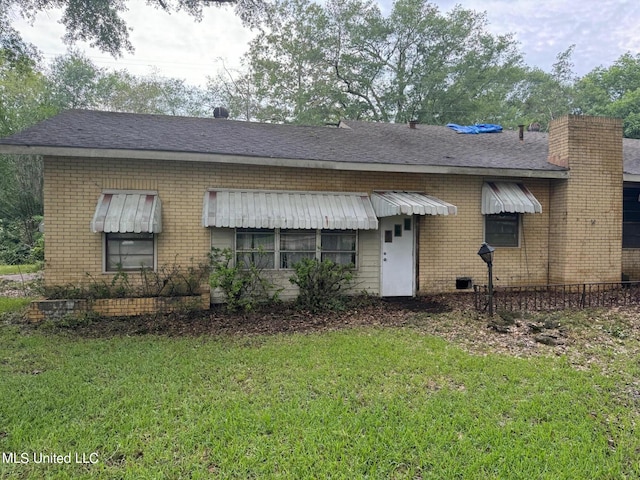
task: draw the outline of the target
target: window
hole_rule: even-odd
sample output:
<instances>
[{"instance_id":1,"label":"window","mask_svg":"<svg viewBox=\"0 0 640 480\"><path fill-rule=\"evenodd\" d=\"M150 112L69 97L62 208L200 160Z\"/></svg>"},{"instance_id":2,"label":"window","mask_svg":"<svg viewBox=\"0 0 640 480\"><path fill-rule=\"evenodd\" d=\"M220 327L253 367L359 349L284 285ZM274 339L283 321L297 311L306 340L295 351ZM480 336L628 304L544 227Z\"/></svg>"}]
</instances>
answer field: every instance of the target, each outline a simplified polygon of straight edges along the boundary
<instances>
[{"instance_id":1,"label":"window","mask_svg":"<svg viewBox=\"0 0 640 480\"><path fill-rule=\"evenodd\" d=\"M245 265L252 263L262 268L271 269L292 269L295 264L305 258L323 260L330 260L339 264L356 264L357 242L356 230L288 230L236 229L236 261Z\"/></svg>"},{"instance_id":2,"label":"window","mask_svg":"<svg viewBox=\"0 0 640 480\"><path fill-rule=\"evenodd\" d=\"M105 241L105 271L110 272L121 270L139 270L143 268L155 269L155 263L154 234L148 233L107 233Z\"/></svg>"},{"instance_id":3,"label":"window","mask_svg":"<svg viewBox=\"0 0 640 480\"><path fill-rule=\"evenodd\" d=\"M492 246L499 247L519 247L519 224L520 214L516 213L502 213L496 214L485 215L485 242Z\"/></svg>"},{"instance_id":4,"label":"window","mask_svg":"<svg viewBox=\"0 0 640 480\"><path fill-rule=\"evenodd\" d=\"M293 268L293 265L305 258L316 258L316 232L312 230L310 231L306 230L298 231L280 230L280 268Z\"/></svg>"},{"instance_id":5,"label":"window","mask_svg":"<svg viewBox=\"0 0 640 480\"><path fill-rule=\"evenodd\" d=\"M253 264L261 268L273 269L275 264L274 262L275 256L275 235L273 230L265 230L248 229L244 230L237 230L236 235L236 263L247 265Z\"/></svg>"},{"instance_id":6,"label":"window","mask_svg":"<svg viewBox=\"0 0 640 480\"><path fill-rule=\"evenodd\" d=\"M640 187L623 187L623 248L640 248Z\"/></svg>"},{"instance_id":7,"label":"window","mask_svg":"<svg viewBox=\"0 0 640 480\"><path fill-rule=\"evenodd\" d=\"M330 260L337 264L351 264L356 265L356 231L323 231L321 235L321 261Z\"/></svg>"}]
</instances>

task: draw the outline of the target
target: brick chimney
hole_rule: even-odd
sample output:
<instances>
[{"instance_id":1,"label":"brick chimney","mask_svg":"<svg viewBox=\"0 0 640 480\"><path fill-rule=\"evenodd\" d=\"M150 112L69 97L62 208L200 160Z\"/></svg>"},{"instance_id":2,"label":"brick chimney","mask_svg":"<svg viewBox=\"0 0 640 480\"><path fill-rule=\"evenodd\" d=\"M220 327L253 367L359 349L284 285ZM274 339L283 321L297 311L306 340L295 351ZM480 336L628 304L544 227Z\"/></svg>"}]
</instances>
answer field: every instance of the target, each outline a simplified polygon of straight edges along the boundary
<instances>
[{"instance_id":1,"label":"brick chimney","mask_svg":"<svg viewBox=\"0 0 640 480\"><path fill-rule=\"evenodd\" d=\"M569 168L569 179L552 181L550 191L549 264L549 283L570 283L619 281L621 277L622 261L622 211L623 165L622 120L612 118L569 115L555 120L550 124L548 161L553 164Z\"/></svg>"}]
</instances>

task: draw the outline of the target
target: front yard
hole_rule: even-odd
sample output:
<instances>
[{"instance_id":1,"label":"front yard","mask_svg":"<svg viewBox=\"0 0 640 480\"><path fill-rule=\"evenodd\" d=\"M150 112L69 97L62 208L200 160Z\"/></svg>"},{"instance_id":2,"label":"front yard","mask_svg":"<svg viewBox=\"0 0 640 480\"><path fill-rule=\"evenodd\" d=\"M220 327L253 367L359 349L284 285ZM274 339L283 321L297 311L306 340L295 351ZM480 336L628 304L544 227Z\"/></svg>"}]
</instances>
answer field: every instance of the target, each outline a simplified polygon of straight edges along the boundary
<instances>
[{"instance_id":1,"label":"front yard","mask_svg":"<svg viewBox=\"0 0 640 480\"><path fill-rule=\"evenodd\" d=\"M312 316L282 308L269 314L231 315L216 312L179 317L97 320L33 327L5 319L0 328L0 477L14 479L43 478L293 478L404 478L615 479L640 477L640 327L635 309L572 312L501 320L499 325L473 312L448 307L442 298L430 302L401 304L366 301L344 313ZM541 332L556 340L550 345L538 341Z\"/></svg>"}]
</instances>

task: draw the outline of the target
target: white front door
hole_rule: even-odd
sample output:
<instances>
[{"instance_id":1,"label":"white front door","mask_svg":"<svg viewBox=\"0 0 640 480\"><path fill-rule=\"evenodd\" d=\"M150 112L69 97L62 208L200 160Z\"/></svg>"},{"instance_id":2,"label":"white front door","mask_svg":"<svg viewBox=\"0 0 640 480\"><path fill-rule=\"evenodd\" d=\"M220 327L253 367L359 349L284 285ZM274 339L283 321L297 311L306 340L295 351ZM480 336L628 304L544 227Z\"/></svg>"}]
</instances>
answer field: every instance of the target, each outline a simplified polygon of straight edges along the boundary
<instances>
[{"instance_id":1,"label":"white front door","mask_svg":"<svg viewBox=\"0 0 640 480\"><path fill-rule=\"evenodd\" d=\"M382 251L381 266L381 296L385 297L392 296L413 296L415 292L415 264L414 255L415 223L412 216L400 215L380 218L380 222L382 235L381 240Z\"/></svg>"}]
</instances>

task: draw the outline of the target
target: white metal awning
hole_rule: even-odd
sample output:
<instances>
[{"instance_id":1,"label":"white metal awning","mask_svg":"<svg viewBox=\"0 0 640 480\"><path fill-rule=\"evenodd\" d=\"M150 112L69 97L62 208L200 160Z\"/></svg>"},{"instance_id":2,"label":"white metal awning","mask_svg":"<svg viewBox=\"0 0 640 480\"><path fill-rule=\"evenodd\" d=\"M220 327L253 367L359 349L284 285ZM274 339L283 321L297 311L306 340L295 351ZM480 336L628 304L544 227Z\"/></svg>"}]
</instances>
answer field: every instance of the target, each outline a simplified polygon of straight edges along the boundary
<instances>
[{"instance_id":1,"label":"white metal awning","mask_svg":"<svg viewBox=\"0 0 640 480\"><path fill-rule=\"evenodd\" d=\"M482 191L482 214L517 213L542 213L542 207L540 203L524 184L512 182L485 182Z\"/></svg>"},{"instance_id":2,"label":"white metal awning","mask_svg":"<svg viewBox=\"0 0 640 480\"><path fill-rule=\"evenodd\" d=\"M368 195L364 193L317 192L234 190L225 190L206 191L204 201L202 223L204 227L310 229L360 229L365 230L378 228L378 221Z\"/></svg>"},{"instance_id":3,"label":"white metal awning","mask_svg":"<svg viewBox=\"0 0 640 480\"><path fill-rule=\"evenodd\" d=\"M385 192L373 192L371 199L375 212L378 217L384 217L396 215L457 215L457 207L438 198L421 193L413 192L387 191Z\"/></svg>"},{"instance_id":4,"label":"white metal awning","mask_svg":"<svg viewBox=\"0 0 640 480\"><path fill-rule=\"evenodd\" d=\"M99 197L94 215L90 225L91 231L95 233L101 232L108 233L160 233L162 229L161 218L161 202L156 192L131 192L113 191L102 193Z\"/></svg>"}]
</instances>

